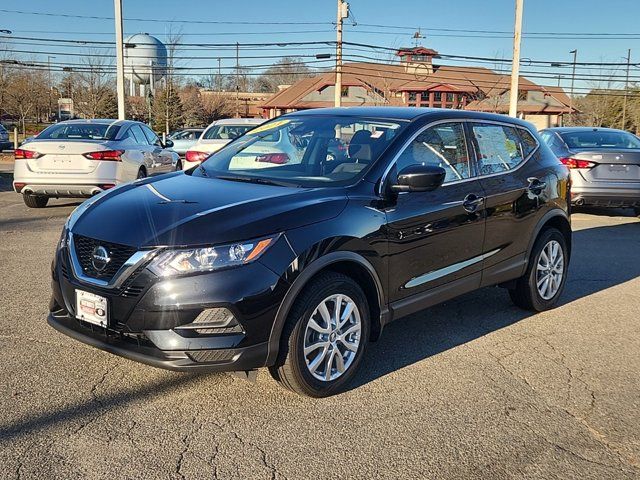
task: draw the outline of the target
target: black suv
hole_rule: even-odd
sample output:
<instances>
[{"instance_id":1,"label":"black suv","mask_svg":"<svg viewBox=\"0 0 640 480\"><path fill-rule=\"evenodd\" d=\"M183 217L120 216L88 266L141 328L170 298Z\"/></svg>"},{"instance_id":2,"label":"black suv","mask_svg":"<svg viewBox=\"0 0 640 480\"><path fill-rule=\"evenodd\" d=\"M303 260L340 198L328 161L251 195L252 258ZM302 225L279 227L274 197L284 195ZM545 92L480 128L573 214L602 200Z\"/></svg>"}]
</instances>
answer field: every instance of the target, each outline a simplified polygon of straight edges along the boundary
<instances>
[{"instance_id":1,"label":"black suv","mask_svg":"<svg viewBox=\"0 0 640 480\"><path fill-rule=\"evenodd\" d=\"M342 389L360 365L367 342L377 339L388 322L481 287L503 285L517 305L537 312L554 307L564 287L571 248L568 171L539 139L530 124L508 117L463 111L384 107L311 110L286 115L253 129L190 170L124 184L88 200L75 210L64 227L53 265L53 294L48 321L54 328L85 343L140 362L174 370L250 371L267 366L275 378L294 391L311 396L327 396ZM327 154L337 139L347 147L344 156Z\"/></svg>"}]
</instances>

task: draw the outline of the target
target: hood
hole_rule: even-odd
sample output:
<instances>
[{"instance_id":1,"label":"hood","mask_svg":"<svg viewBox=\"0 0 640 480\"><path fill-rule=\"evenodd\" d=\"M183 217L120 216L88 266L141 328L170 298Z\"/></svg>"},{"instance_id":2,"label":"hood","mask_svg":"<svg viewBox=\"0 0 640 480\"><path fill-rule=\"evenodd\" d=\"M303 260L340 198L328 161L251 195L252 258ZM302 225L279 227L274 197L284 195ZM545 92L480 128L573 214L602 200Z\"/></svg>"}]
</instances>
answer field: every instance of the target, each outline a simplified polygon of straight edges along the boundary
<instances>
[{"instance_id":1,"label":"hood","mask_svg":"<svg viewBox=\"0 0 640 480\"><path fill-rule=\"evenodd\" d=\"M210 245L249 239L280 232L330 219L338 215L346 207L347 197L344 189L308 189L263 185L192 176L182 172L124 185L102 195L87 207L71 226L73 233L105 241L132 246L137 248L153 246L187 246Z\"/></svg>"}]
</instances>

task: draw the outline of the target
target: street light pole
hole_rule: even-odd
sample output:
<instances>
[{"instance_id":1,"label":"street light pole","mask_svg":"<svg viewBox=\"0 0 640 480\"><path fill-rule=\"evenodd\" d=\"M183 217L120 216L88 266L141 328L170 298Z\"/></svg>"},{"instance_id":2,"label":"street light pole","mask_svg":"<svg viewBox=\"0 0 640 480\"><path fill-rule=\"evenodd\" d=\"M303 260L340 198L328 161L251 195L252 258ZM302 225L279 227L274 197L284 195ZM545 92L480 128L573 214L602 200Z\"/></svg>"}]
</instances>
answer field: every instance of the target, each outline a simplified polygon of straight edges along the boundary
<instances>
[{"instance_id":1,"label":"street light pole","mask_svg":"<svg viewBox=\"0 0 640 480\"><path fill-rule=\"evenodd\" d=\"M236 110L235 117L238 118L240 117L239 96L240 87L239 82L240 71L239 56L239 43L236 43L236 85L235 104Z\"/></svg>"},{"instance_id":2,"label":"street light pole","mask_svg":"<svg viewBox=\"0 0 640 480\"><path fill-rule=\"evenodd\" d=\"M514 31L513 44L513 52L511 78L509 111L509 115L513 117L517 117L518 94L519 78L520 50L522 26L523 6L524 0L516 0Z\"/></svg>"},{"instance_id":3,"label":"street light pole","mask_svg":"<svg viewBox=\"0 0 640 480\"><path fill-rule=\"evenodd\" d=\"M573 111L574 84L575 82L575 75L577 59L577 53L578 51L579 50L575 49L569 52L569 53L573 54L573 61L572 74L570 92L570 97L569 112L570 118L571 118Z\"/></svg>"},{"instance_id":4,"label":"street light pole","mask_svg":"<svg viewBox=\"0 0 640 480\"><path fill-rule=\"evenodd\" d=\"M622 120L622 124L621 129L625 130L626 124L626 116L627 102L629 83L629 75L630 65L631 49L628 49L627 61L626 70L625 89L623 105Z\"/></svg>"},{"instance_id":5,"label":"street light pole","mask_svg":"<svg viewBox=\"0 0 640 480\"><path fill-rule=\"evenodd\" d=\"M117 73L116 77L117 91L118 115L118 120L124 120L126 115L125 112L125 96L124 73L124 61L123 38L122 0L114 0L115 16L116 53Z\"/></svg>"}]
</instances>

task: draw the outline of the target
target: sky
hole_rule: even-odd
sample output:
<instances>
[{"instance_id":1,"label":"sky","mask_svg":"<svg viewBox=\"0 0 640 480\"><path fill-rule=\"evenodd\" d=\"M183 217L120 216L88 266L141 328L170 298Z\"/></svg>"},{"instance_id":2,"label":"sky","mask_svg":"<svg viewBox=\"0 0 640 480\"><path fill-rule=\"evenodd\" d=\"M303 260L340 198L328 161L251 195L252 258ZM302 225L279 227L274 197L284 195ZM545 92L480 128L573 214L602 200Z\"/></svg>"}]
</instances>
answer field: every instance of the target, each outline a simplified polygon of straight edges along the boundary
<instances>
[{"instance_id":1,"label":"sky","mask_svg":"<svg viewBox=\"0 0 640 480\"><path fill-rule=\"evenodd\" d=\"M317 41L334 41L335 0L275 0L209 1L187 0L123 0L124 34L147 32L164 41L168 32L180 32L184 43L251 43ZM419 28L424 37L419 42L443 54L508 59L511 55L515 0L393 0L350 0L350 6L356 25L347 19L344 34L345 41L392 47L413 45L412 34ZM632 51L632 62L640 63L640 29L637 22L640 17L640 0L525 0L522 49L523 71L534 72L529 60L549 62L537 68L554 73L554 78L531 78L541 84L557 84L557 73L564 88L569 86L571 50L578 49L578 62L623 62L629 47ZM27 37L113 41L113 19L71 18L0 11L0 29L12 30L12 37ZM113 16L113 0L29 0L1 0L0 9L66 15ZM193 51L182 50L178 55L188 57L212 56L204 60L193 58L181 60L181 65L198 73L218 67L215 57L222 56L222 68L231 69L235 63L233 48L193 47ZM10 41L21 56L43 61L56 52L88 52L84 46L66 47L49 44L35 45L15 38ZM272 47L254 55L308 54L313 66L329 67L333 60L318 61L312 58L315 53L330 52L332 47ZM242 64L264 65L271 59L250 59L251 51L242 49ZM81 56L55 55L52 64L82 61ZM378 54L359 52L352 48L347 54L361 54L381 58L389 54L383 51ZM640 80L640 68L636 66L632 68L631 80ZM246 25L199 23L198 22L250 22ZM578 75L577 88L585 88L589 85ZM578 71L601 77L585 66ZM588 38L592 33L607 34L607 38ZM562 67L550 68L551 62L564 62ZM458 65L471 65L473 61L459 60ZM271 22L294 22L298 24L268 24ZM159 20L155 22L140 21L135 18ZM632 37L620 39L625 34L636 34ZM480 30L505 33L479 33Z\"/></svg>"}]
</instances>

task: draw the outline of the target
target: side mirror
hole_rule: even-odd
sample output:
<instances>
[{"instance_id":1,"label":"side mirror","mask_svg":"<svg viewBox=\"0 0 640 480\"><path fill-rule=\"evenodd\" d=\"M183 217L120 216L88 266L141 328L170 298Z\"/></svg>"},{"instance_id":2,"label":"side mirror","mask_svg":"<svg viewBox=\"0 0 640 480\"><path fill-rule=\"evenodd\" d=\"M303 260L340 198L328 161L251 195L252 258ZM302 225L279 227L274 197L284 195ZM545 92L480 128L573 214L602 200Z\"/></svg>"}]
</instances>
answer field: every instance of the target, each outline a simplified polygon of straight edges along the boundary
<instances>
[{"instance_id":1,"label":"side mirror","mask_svg":"<svg viewBox=\"0 0 640 480\"><path fill-rule=\"evenodd\" d=\"M396 184L391 185L391 190L395 192L419 192L432 191L441 186L445 179L446 173L442 167L430 165L415 164L406 167L399 172Z\"/></svg>"},{"instance_id":2,"label":"side mirror","mask_svg":"<svg viewBox=\"0 0 640 480\"><path fill-rule=\"evenodd\" d=\"M164 147L167 148L172 148L174 146L174 142L170 139L167 138L164 144Z\"/></svg>"}]
</instances>

